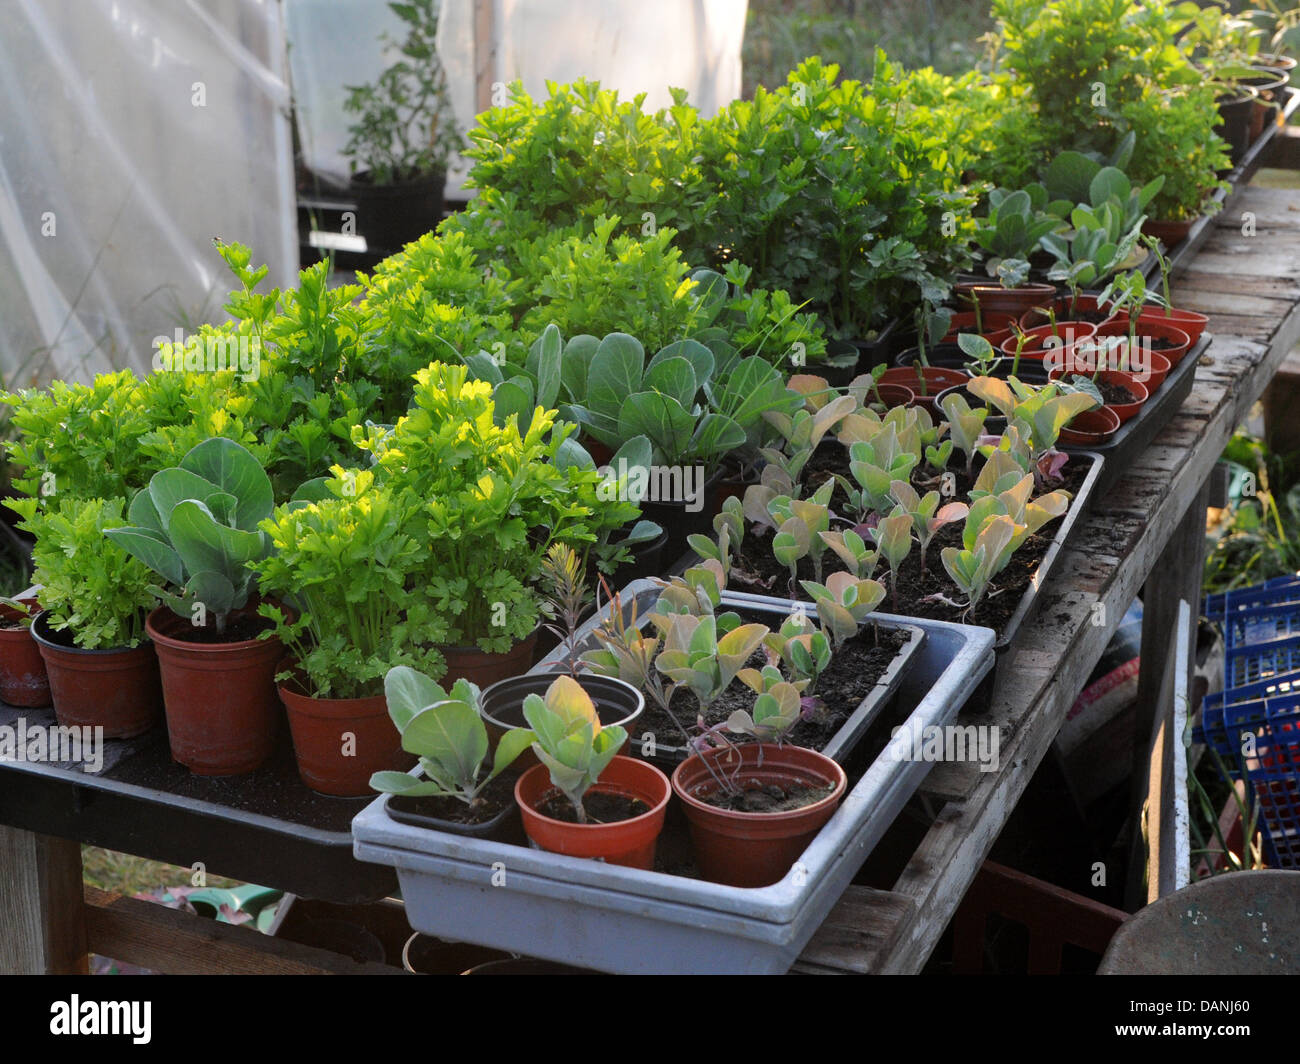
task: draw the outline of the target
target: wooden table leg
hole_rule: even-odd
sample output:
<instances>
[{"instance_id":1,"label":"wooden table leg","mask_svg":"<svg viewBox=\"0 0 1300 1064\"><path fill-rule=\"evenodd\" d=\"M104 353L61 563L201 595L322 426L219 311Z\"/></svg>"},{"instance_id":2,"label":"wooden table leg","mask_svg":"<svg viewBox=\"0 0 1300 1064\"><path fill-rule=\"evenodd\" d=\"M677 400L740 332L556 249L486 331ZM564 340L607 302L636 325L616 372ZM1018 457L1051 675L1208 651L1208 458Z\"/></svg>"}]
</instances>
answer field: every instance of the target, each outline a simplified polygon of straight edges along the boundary
<instances>
[{"instance_id":1,"label":"wooden table leg","mask_svg":"<svg viewBox=\"0 0 1300 1064\"><path fill-rule=\"evenodd\" d=\"M1137 702L1135 711L1130 810L1131 833L1129 871L1126 886L1126 906L1131 912L1148 903L1145 882L1146 857L1141 817L1149 786L1152 745L1163 722L1170 721L1174 687L1173 633L1177 630L1179 601L1190 602L1194 618L1199 615L1205 551L1205 516L1209 487L1208 480L1200 489L1148 577L1143 590L1143 622ZM1187 656L1189 674L1185 679L1190 690L1190 672L1194 668L1196 624L1190 626L1191 651Z\"/></svg>"},{"instance_id":2,"label":"wooden table leg","mask_svg":"<svg viewBox=\"0 0 1300 1064\"><path fill-rule=\"evenodd\" d=\"M78 842L0 825L0 930L0 974L88 974L88 964L84 915L81 848Z\"/></svg>"}]
</instances>

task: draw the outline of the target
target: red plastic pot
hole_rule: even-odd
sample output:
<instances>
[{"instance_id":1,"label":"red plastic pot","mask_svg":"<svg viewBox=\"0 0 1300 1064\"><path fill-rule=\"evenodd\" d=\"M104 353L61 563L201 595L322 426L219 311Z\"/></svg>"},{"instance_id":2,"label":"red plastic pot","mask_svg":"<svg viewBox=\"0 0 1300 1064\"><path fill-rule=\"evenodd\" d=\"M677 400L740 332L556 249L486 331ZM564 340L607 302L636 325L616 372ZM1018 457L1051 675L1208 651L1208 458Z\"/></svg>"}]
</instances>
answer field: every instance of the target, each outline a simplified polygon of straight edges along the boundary
<instances>
[{"instance_id":1,"label":"red plastic pot","mask_svg":"<svg viewBox=\"0 0 1300 1064\"><path fill-rule=\"evenodd\" d=\"M1102 407L1082 412L1075 417L1066 428L1062 429L1058 439L1061 444L1084 447L1106 442L1120 428L1120 419L1111 407Z\"/></svg>"},{"instance_id":2,"label":"red plastic pot","mask_svg":"<svg viewBox=\"0 0 1300 1064\"><path fill-rule=\"evenodd\" d=\"M1076 298L1069 295L1058 297L1052 302L1052 308L1058 321L1073 320L1081 320L1076 316L1082 313L1100 313L1110 317L1109 308L1099 305L1096 294L1080 293ZM1018 320L1022 329L1029 329L1051 323L1046 308L1038 307L1026 311Z\"/></svg>"},{"instance_id":3,"label":"red plastic pot","mask_svg":"<svg viewBox=\"0 0 1300 1064\"><path fill-rule=\"evenodd\" d=\"M940 367L919 367L925 383L923 390L917 375L917 367L903 366L887 369L880 379L880 384L901 384L912 390L915 403L932 408L934 399L941 391L969 380L969 375L962 370Z\"/></svg>"},{"instance_id":4,"label":"red plastic pot","mask_svg":"<svg viewBox=\"0 0 1300 1064\"><path fill-rule=\"evenodd\" d=\"M1208 316L1200 313L1173 308L1145 307L1139 314L1139 323L1152 322L1171 325L1187 334L1190 346L1197 342L1209 323Z\"/></svg>"},{"instance_id":5,"label":"red plastic pot","mask_svg":"<svg viewBox=\"0 0 1300 1064\"><path fill-rule=\"evenodd\" d=\"M539 764L528 770L516 781L515 794L526 834L541 849L569 856L603 859L607 863L647 870L653 869L656 841L662 829L671 789L668 777L649 762L620 755L614 757L588 793L614 793L639 799L649 806L648 812L627 820L603 824L577 824L552 819L537 812L536 805L553 788L547 767Z\"/></svg>"},{"instance_id":6,"label":"red plastic pot","mask_svg":"<svg viewBox=\"0 0 1300 1064\"><path fill-rule=\"evenodd\" d=\"M505 679L524 674L532 665L540 626L505 652L485 652L474 646L449 646L440 648L446 661L447 671L442 682L447 689L458 679L465 679L483 688Z\"/></svg>"},{"instance_id":7,"label":"red plastic pot","mask_svg":"<svg viewBox=\"0 0 1300 1064\"><path fill-rule=\"evenodd\" d=\"M189 620L176 615L169 607L159 607L150 614L145 626L157 649L172 758L198 775L234 775L254 771L272 754L280 711L274 676L284 651L278 638L244 640L227 643L199 643L184 638L193 630ZM231 613L231 617L256 614L252 606Z\"/></svg>"},{"instance_id":8,"label":"red plastic pot","mask_svg":"<svg viewBox=\"0 0 1300 1064\"><path fill-rule=\"evenodd\" d=\"M957 283L955 290L960 303L973 306L977 301L982 314L999 313L1011 315L1017 319L1031 308L1049 305L1056 295L1056 287L1050 284L1038 283L1029 283L1013 289L1007 289L997 284L975 283Z\"/></svg>"},{"instance_id":9,"label":"red plastic pot","mask_svg":"<svg viewBox=\"0 0 1300 1064\"><path fill-rule=\"evenodd\" d=\"M1051 352L1068 349L1089 338L1097 331L1097 326L1084 321L1065 320L1056 322L1055 326L1049 323L1024 329L1025 340L1022 355L1029 354L1041 357ZM1014 355L1019 338L1014 336L1002 342L999 349L1005 354Z\"/></svg>"},{"instance_id":10,"label":"red plastic pot","mask_svg":"<svg viewBox=\"0 0 1300 1064\"><path fill-rule=\"evenodd\" d=\"M105 738L126 738L141 734L153 727L162 713L163 699L159 676L159 664L154 647L149 641L129 650L123 648L88 650L75 647L68 632L55 632L49 626L47 613L41 613L33 623L31 632L45 662L56 718L62 726L103 727Z\"/></svg>"},{"instance_id":11,"label":"red plastic pot","mask_svg":"<svg viewBox=\"0 0 1300 1064\"><path fill-rule=\"evenodd\" d=\"M1097 375L1097 379L1126 389L1136 398L1130 403L1107 403L1106 408L1114 411L1118 417L1121 425L1137 415L1150 395L1150 391L1146 385L1132 374L1115 370L1104 370ZM1067 371L1058 369L1051 372L1050 379L1058 379Z\"/></svg>"},{"instance_id":12,"label":"red plastic pot","mask_svg":"<svg viewBox=\"0 0 1300 1064\"><path fill-rule=\"evenodd\" d=\"M845 773L835 761L815 751L799 747L752 743L692 756L677 767L672 778L673 789L683 804L690 828L696 860L702 875L710 881L743 887L765 886L780 881L840 804L847 784ZM774 813L732 812L711 805L700 799L716 791L718 785L705 762L706 757L718 772L735 772L735 758L741 761L737 781L786 786L797 784L834 788L831 793L817 802L797 810Z\"/></svg>"},{"instance_id":13,"label":"red plastic pot","mask_svg":"<svg viewBox=\"0 0 1300 1064\"><path fill-rule=\"evenodd\" d=\"M989 334L1009 329L1015 320L1014 315L993 312L981 313L977 323L977 314L972 310L956 312L952 316L948 333L943 337L942 342L956 342L960 333L976 333L981 327L986 339Z\"/></svg>"},{"instance_id":14,"label":"red plastic pot","mask_svg":"<svg viewBox=\"0 0 1300 1064\"><path fill-rule=\"evenodd\" d=\"M12 706L27 708L42 707L51 705L50 683L40 648L32 636L29 625L21 625L13 628L0 628L0 700ZM28 608L25 613L11 606L0 604L0 618L7 622L16 622L27 616L34 616L41 609L35 597L16 600Z\"/></svg>"},{"instance_id":15,"label":"red plastic pot","mask_svg":"<svg viewBox=\"0 0 1300 1064\"><path fill-rule=\"evenodd\" d=\"M313 790L332 796L355 797L371 794L369 780L374 771L407 771L414 765L416 759L402 750L400 735L388 715L386 698L383 694L367 697L339 699L310 697L300 693L293 680L277 687L288 718L299 774L305 784ZM277 672L293 666L291 662L283 662Z\"/></svg>"},{"instance_id":16,"label":"red plastic pot","mask_svg":"<svg viewBox=\"0 0 1300 1064\"><path fill-rule=\"evenodd\" d=\"M882 382L866 392L866 400L868 404L882 403L885 407L890 408L901 406L910 406L916 401L916 393L910 387L897 383L888 383Z\"/></svg>"},{"instance_id":17,"label":"red plastic pot","mask_svg":"<svg viewBox=\"0 0 1300 1064\"><path fill-rule=\"evenodd\" d=\"M1191 346L1190 336L1179 327L1163 322L1139 317L1137 332L1139 349L1133 353L1129 363L1141 365L1148 354L1162 354L1172 366L1177 366ZM1127 321L1117 321L1107 323L1098 329L1095 337L1100 340L1105 337L1128 338L1129 328ZM1144 337L1163 339L1176 345L1158 351L1142 341ZM1119 354L1125 353L1122 349Z\"/></svg>"}]
</instances>

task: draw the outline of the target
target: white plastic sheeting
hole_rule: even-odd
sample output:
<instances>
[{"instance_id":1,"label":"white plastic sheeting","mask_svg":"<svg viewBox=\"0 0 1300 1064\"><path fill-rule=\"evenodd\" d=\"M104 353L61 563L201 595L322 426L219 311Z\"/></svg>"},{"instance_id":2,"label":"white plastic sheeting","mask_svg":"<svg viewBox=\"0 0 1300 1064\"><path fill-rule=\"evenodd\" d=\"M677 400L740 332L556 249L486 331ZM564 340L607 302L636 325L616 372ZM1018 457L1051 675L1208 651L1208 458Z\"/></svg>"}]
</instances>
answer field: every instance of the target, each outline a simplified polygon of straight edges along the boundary
<instances>
[{"instance_id":1,"label":"white plastic sheeting","mask_svg":"<svg viewBox=\"0 0 1300 1064\"><path fill-rule=\"evenodd\" d=\"M0 373L5 384L22 385L55 377L85 380L110 368L150 368L154 337L219 319L232 280L210 244L214 236L251 245L255 262L269 263L271 285L291 284L298 266L288 71L291 62L301 147L308 167L345 179L345 85L370 81L386 63L377 36L402 27L383 0L0 0ZM650 108L668 105L670 86L686 88L696 104L709 113L740 93L745 0L445 0L439 39L456 113L466 129L476 114L475 5L492 4L493 45L486 59L491 82L520 78L536 97L545 93L545 82L593 78L627 96L646 91ZM464 167L451 171L450 186L459 187Z\"/></svg>"},{"instance_id":2,"label":"white plastic sheeting","mask_svg":"<svg viewBox=\"0 0 1300 1064\"><path fill-rule=\"evenodd\" d=\"M628 97L644 92L651 110L671 105L670 86L688 89L692 102L708 115L739 95L747 0L443 0L438 41L455 112L463 131L473 124L476 108L475 8L491 3L492 44L487 58L490 81L508 83L519 78L534 97L544 97L546 81L569 82L585 76ZM286 0L295 101L304 160L311 169L340 181L348 178L348 162L340 155L350 117L343 112L344 85L369 82L384 68L385 58L377 39L381 30L400 37L401 23L382 0ZM457 190L466 170L453 166L447 187Z\"/></svg>"},{"instance_id":3,"label":"white plastic sheeting","mask_svg":"<svg viewBox=\"0 0 1300 1064\"><path fill-rule=\"evenodd\" d=\"M297 272L297 243L284 38L278 0L0 0L0 371L8 385L52 378L83 379L111 368L151 366L153 337L226 316L220 308L232 280L212 247L212 237L249 243L271 267L270 284L289 283Z\"/></svg>"}]
</instances>

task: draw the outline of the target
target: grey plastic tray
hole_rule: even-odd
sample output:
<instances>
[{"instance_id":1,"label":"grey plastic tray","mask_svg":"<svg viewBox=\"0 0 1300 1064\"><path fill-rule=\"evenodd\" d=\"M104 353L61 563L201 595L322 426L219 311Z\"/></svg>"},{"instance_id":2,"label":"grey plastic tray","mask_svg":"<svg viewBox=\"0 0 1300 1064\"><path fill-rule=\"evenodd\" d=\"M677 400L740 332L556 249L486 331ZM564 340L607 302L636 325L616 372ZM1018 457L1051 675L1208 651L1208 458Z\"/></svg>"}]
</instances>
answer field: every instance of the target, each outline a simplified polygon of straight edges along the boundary
<instances>
[{"instance_id":1,"label":"grey plastic tray","mask_svg":"<svg viewBox=\"0 0 1300 1064\"><path fill-rule=\"evenodd\" d=\"M881 628L909 631L910 636L871 691L819 752L841 763L870 725L891 702L906 674L916 660L926 637L925 630L911 622L900 624L880 619ZM629 623L634 612L638 627L643 627L660 592L660 585L653 579L647 578L630 583L621 593L624 617ZM777 624L790 614L790 601L744 593L729 593L734 607L772 615ZM607 604L577 630L575 647L579 653L599 646L591 633L609 616L610 604ZM654 755L646 758L664 765L683 761L689 752L685 745L675 746L656 737ZM546 673L562 666L565 655L563 646L558 648L531 669L529 673ZM634 733L624 752L644 757L639 734ZM802 603L805 612L812 610L810 604Z\"/></svg>"},{"instance_id":2,"label":"grey plastic tray","mask_svg":"<svg viewBox=\"0 0 1300 1064\"><path fill-rule=\"evenodd\" d=\"M356 858L396 868L411 927L426 933L617 973L778 973L789 968L928 771L928 763L895 759L889 746L876 757L790 872L778 883L764 888L736 888L658 872L637 870L401 825L386 815L386 796L376 799L352 821ZM993 665L993 631L983 628L884 615L880 620L917 625L927 634L917 660L901 684L897 697L911 709L905 724L910 729L949 724ZM723 601L734 607L749 604L730 595Z\"/></svg>"}]
</instances>

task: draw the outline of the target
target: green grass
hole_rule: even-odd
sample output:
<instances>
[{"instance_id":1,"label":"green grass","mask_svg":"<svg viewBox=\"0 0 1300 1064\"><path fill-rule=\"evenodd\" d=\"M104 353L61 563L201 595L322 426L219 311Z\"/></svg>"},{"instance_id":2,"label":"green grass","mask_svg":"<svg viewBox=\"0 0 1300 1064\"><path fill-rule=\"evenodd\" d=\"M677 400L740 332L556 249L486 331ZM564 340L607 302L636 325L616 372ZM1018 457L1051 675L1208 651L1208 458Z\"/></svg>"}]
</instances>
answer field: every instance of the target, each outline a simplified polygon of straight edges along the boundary
<instances>
[{"instance_id":1,"label":"green grass","mask_svg":"<svg viewBox=\"0 0 1300 1064\"><path fill-rule=\"evenodd\" d=\"M842 78L870 79L877 46L883 48L891 59L910 69L931 66L944 73L960 74L976 66L984 50L978 38L992 29L987 3L969 0L750 0L743 52L743 95L751 98L757 84L770 88L785 84L788 72L808 55L819 55L824 62L839 64Z\"/></svg>"},{"instance_id":2,"label":"green grass","mask_svg":"<svg viewBox=\"0 0 1300 1064\"><path fill-rule=\"evenodd\" d=\"M151 892L165 887L196 886L192 881L193 871L188 868L179 867L97 847L82 845L83 882L102 890L127 896L142 892ZM205 886L229 888L240 885L239 881L209 874L205 876Z\"/></svg>"}]
</instances>

